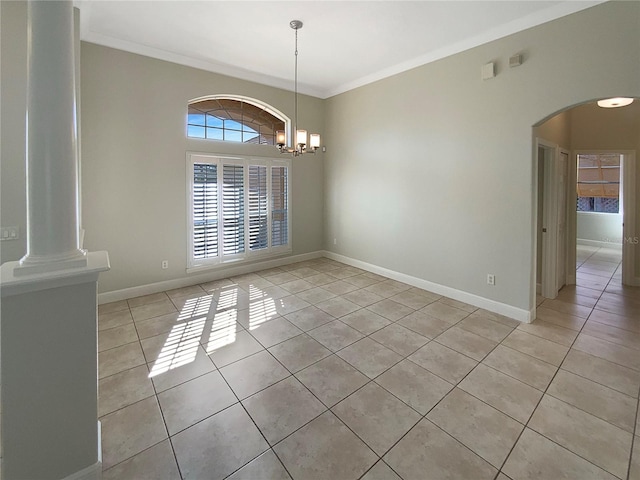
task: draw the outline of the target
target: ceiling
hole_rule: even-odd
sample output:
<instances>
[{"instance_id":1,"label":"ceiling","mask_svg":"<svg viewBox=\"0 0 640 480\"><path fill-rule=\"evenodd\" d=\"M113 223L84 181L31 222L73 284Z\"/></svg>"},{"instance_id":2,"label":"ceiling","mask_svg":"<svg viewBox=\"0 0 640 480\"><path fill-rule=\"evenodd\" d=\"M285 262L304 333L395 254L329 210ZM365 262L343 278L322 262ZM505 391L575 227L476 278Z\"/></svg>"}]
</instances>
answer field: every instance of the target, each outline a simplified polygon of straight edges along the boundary
<instances>
[{"instance_id":1,"label":"ceiling","mask_svg":"<svg viewBox=\"0 0 640 480\"><path fill-rule=\"evenodd\" d=\"M75 0L81 11L81 38L85 41L282 88L293 90L294 54L294 32L289 26L290 20L299 19L305 23L299 34L299 91L313 96L326 98L386 77L595 5L602 1L262 1L115 1Z\"/></svg>"}]
</instances>

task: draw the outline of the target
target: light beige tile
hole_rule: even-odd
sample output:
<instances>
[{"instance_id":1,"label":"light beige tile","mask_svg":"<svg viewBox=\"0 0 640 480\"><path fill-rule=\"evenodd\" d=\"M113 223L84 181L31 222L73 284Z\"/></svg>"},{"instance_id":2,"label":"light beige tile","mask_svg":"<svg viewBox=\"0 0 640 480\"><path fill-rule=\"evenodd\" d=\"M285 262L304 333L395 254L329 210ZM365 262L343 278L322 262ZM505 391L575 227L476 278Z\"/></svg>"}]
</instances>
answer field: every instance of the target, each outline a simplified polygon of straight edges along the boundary
<instances>
[{"instance_id":1,"label":"light beige tile","mask_svg":"<svg viewBox=\"0 0 640 480\"><path fill-rule=\"evenodd\" d=\"M127 301L130 308L145 305L156 302L162 302L168 299L168 296L163 292L158 292L160 293L151 294L137 297L129 299Z\"/></svg>"},{"instance_id":2,"label":"light beige tile","mask_svg":"<svg viewBox=\"0 0 640 480\"><path fill-rule=\"evenodd\" d=\"M420 420L421 415L416 412L381 387L371 382L333 407L332 411L376 453L381 456Z\"/></svg>"},{"instance_id":3,"label":"light beige tile","mask_svg":"<svg viewBox=\"0 0 640 480\"><path fill-rule=\"evenodd\" d=\"M138 306L131 307L131 313L135 322L172 313L177 311L176 307L173 304L167 297L165 299L151 303L145 304Z\"/></svg>"},{"instance_id":4,"label":"light beige tile","mask_svg":"<svg viewBox=\"0 0 640 480\"><path fill-rule=\"evenodd\" d=\"M409 357L410 360L451 383L456 384L462 380L479 362L435 342L430 342Z\"/></svg>"},{"instance_id":5,"label":"light beige tile","mask_svg":"<svg viewBox=\"0 0 640 480\"><path fill-rule=\"evenodd\" d=\"M362 307L365 307L383 300L383 297L370 292L364 289L359 289L346 294L342 295L342 297Z\"/></svg>"},{"instance_id":6,"label":"light beige tile","mask_svg":"<svg viewBox=\"0 0 640 480\"><path fill-rule=\"evenodd\" d=\"M98 336L98 350L99 352L124 345L128 343L139 341L135 326L132 322L121 326L99 331Z\"/></svg>"},{"instance_id":7,"label":"light beige tile","mask_svg":"<svg viewBox=\"0 0 640 480\"><path fill-rule=\"evenodd\" d=\"M421 367L408 360L404 360L384 373L375 380L380 385L420 413L424 415L446 395L454 386Z\"/></svg>"},{"instance_id":8,"label":"light beige tile","mask_svg":"<svg viewBox=\"0 0 640 480\"><path fill-rule=\"evenodd\" d=\"M170 290L169 290L164 293L172 300L181 297L188 297L195 298L199 296L207 295L203 288L198 285L193 285L184 287Z\"/></svg>"},{"instance_id":9,"label":"light beige tile","mask_svg":"<svg viewBox=\"0 0 640 480\"><path fill-rule=\"evenodd\" d=\"M416 311L399 320L397 323L430 339L435 338L446 330L451 327L451 324L447 321L436 318L419 311Z\"/></svg>"},{"instance_id":10,"label":"light beige tile","mask_svg":"<svg viewBox=\"0 0 640 480\"><path fill-rule=\"evenodd\" d=\"M363 476L361 480L402 480L384 461L380 460Z\"/></svg>"},{"instance_id":11,"label":"light beige tile","mask_svg":"<svg viewBox=\"0 0 640 480\"><path fill-rule=\"evenodd\" d=\"M138 479L161 480L179 480L181 479L169 440L165 440L117 465L102 472L102 480L108 480Z\"/></svg>"},{"instance_id":12,"label":"light beige tile","mask_svg":"<svg viewBox=\"0 0 640 480\"><path fill-rule=\"evenodd\" d=\"M276 285L281 285L290 282L298 280L298 277L288 272L280 272L282 273L277 273L273 275L268 276L268 280L272 283Z\"/></svg>"},{"instance_id":13,"label":"light beige tile","mask_svg":"<svg viewBox=\"0 0 640 480\"><path fill-rule=\"evenodd\" d=\"M127 300L121 300L119 301L101 304L98 307L98 315L102 315L130 309L129 308Z\"/></svg>"},{"instance_id":14,"label":"light beige tile","mask_svg":"<svg viewBox=\"0 0 640 480\"><path fill-rule=\"evenodd\" d=\"M171 300L174 305L179 312L182 318L186 318L190 316L201 316L206 315L216 310L217 306L217 303L214 295L203 290L198 286L201 292L183 296L172 297Z\"/></svg>"},{"instance_id":15,"label":"light beige tile","mask_svg":"<svg viewBox=\"0 0 640 480\"><path fill-rule=\"evenodd\" d=\"M359 287L344 281L339 280L329 284L323 285L323 288L337 295L344 295L348 293L359 289Z\"/></svg>"},{"instance_id":16,"label":"light beige tile","mask_svg":"<svg viewBox=\"0 0 640 480\"><path fill-rule=\"evenodd\" d=\"M378 280L373 279L363 274L358 275L345 278L344 281L353 285L359 288L364 288L376 283L378 283Z\"/></svg>"},{"instance_id":17,"label":"light beige tile","mask_svg":"<svg viewBox=\"0 0 640 480\"><path fill-rule=\"evenodd\" d=\"M131 323L133 323L133 318L130 313L129 309L105 313L98 314L98 327L99 331L113 328Z\"/></svg>"},{"instance_id":18,"label":"light beige tile","mask_svg":"<svg viewBox=\"0 0 640 480\"><path fill-rule=\"evenodd\" d=\"M335 352L355 342L363 337L361 333L338 320L333 320L335 321L323 325L307 332L307 334L332 351Z\"/></svg>"},{"instance_id":19,"label":"light beige tile","mask_svg":"<svg viewBox=\"0 0 640 480\"><path fill-rule=\"evenodd\" d=\"M215 370L215 366L203 348L198 346L197 348L189 346L188 348L182 349L167 349L163 351L155 362L149 365L151 378L155 388L158 393L202 375Z\"/></svg>"},{"instance_id":20,"label":"light beige tile","mask_svg":"<svg viewBox=\"0 0 640 480\"><path fill-rule=\"evenodd\" d=\"M342 322L357 330L365 335L369 335L374 332L390 324L390 321L379 315L366 309L361 309L340 318Z\"/></svg>"},{"instance_id":21,"label":"light beige tile","mask_svg":"<svg viewBox=\"0 0 640 480\"><path fill-rule=\"evenodd\" d=\"M561 368L601 384L618 391L637 398L640 385L640 372L608 361L603 359L571 348Z\"/></svg>"},{"instance_id":22,"label":"light beige tile","mask_svg":"<svg viewBox=\"0 0 640 480\"><path fill-rule=\"evenodd\" d=\"M274 346L269 349L272 355L290 371L294 373L332 354L332 352L323 346L311 337L305 334L293 338Z\"/></svg>"},{"instance_id":23,"label":"light beige tile","mask_svg":"<svg viewBox=\"0 0 640 480\"><path fill-rule=\"evenodd\" d=\"M140 344L135 342L98 353L98 370L100 379L144 364L145 360Z\"/></svg>"},{"instance_id":24,"label":"light beige tile","mask_svg":"<svg viewBox=\"0 0 640 480\"><path fill-rule=\"evenodd\" d=\"M536 309L536 318L543 321L554 324L561 327L579 331L586 321L586 319L557 311L549 308L545 308L544 303Z\"/></svg>"},{"instance_id":25,"label":"light beige tile","mask_svg":"<svg viewBox=\"0 0 640 480\"><path fill-rule=\"evenodd\" d=\"M105 470L135 455L167 438L167 434L156 397L151 397L116 411L101 418L103 467Z\"/></svg>"},{"instance_id":26,"label":"light beige tile","mask_svg":"<svg viewBox=\"0 0 640 480\"><path fill-rule=\"evenodd\" d=\"M634 440L630 465L629 472L628 480L640 480L640 439L638 436L634 436Z\"/></svg>"},{"instance_id":27,"label":"light beige tile","mask_svg":"<svg viewBox=\"0 0 640 480\"><path fill-rule=\"evenodd\" d=\"M560 300L553 300L547 299L541 306L558 311L564 313L570 314L577 317L587 319L592 309L584 306L571 303L564 302Z\"/></svg>"},{"instance_id":28,"label":"light beige tile","mask_svg":"<svg viewBox=\"0 0 640 480\"><path fill-rule=\"evenodd\" d=\"M369 305L367 309L384 317L393 322L398 320L414 311L415 310L389 299L385 299L376 303Z\"/></svg>"},{"instance_id":29,"label":"light beige tile","mask_svg":"<svg viewBox=\"0 0 640 480\"><path fill-rule=\"evenodd\" d=\"M336 278L324 273L318 273L318 274L305 278L306 281L314 285L318 286L322 286L331 283L335 282Z\"/></svg>"},{"instance_id":30,"label":"light beige tile","mask_svg":"<svg viewBox=\"0 0 640 480\"><path fill-rule=\"evenodd\" d=\"M295 377L289 377L245 399L242 403L264 436L272 446L325 411L326 407L311 394Z\"/></svg>"},{"instance_id":31,"label":"light beige tile","mask_svg":"<svg viewBox=\"0 0 640 480\"><path fill-rule=\"evenodd\" d=\"M542 338L537 336L522 332L516 329L502 342L502 344L526 354L556 366L560 365L568 351L568 347Z\"/></svg>"},{"instance_id":32,"label":"light beige tile","mask_svg":"<svg viewBox=\"0 0 640 480\"><path fill-rule=\"evenodd\" d=\"M267 351L263 351L221 368L220 372L228 383L236 395L241 399L245 398L287 377L291 374Z\"/></svg>"},{"instance_id":33,"label":"light beige tile","mask_svg":"<svg viewBox=\"0 0 640 480\"><path fill-rule=\"evenodd\" d=\"M517 329L517 330L549 340L570 347L578 334L577 331L565 328L540 320L536 320L532 323L522 323Z\"/></svg>"},{"instance_id":34,"label":"light beige tile","mask_svg":"<svg viewBox=\"0 0 640 480\"><path fill-rule=\"evenodd\" d=\"M640 333L636 333L597 322L587 321L587 322L582 330L582 333L637 350L640 349Z\"/></svg>"},{"instance_id":35,"label":"light beige tile","mask_svg":"<svg viewBox=\"0 0 640 480\"><path fill-rule=\"evenodd\" d=\"M274 303L274 307L277 314L283 316L310 306L310 304L294 295L290 295L276 300Z\"/></svg>"},{"instance_id":36,"label":"light beige tile","mask_svg":"<svg viewBox=\"0 0 640 480\"><path fill-rule=\"evenodd\" d=\"M503 471L512 478L520 480L557 479L579 479L614 480L615 477L575 454L526 427L503 468Z\"/></svg>"},{"instance_id":37,"label":"light beige tile","mask_svg":"<svg viewBox=\"0 0 640 480\"><path fill-rule=\"evenodd\" d=\"M277 317L277 318L261 324L249 330L252 336L258 340L265 348L267 348L301 334L303 332L284 317Z\"/></svg>"},{"instance_id":38,"label":"light beige tile","mask_svg":"<svg viewBox=\"0 0 640 480\"><path fill-rule=\"evenodd\" d=\"M395 324L391 324L373 333L370 337L371 338L403 356L407 356L414 352L429 341L428 339L400 325Z\"/></svg>"},{"instance_id":39,"label":"light beige tile","mask_svg":"<svg viewBox=\"0 0 640 480\"><path fill-rule=\"evenodd\" d=\"M312 304L316 304L330 299L336 297L336 294L333 293L320 287L316 287L298 293L297 296L302 299Z\"/></svg>"},{"instance_id":40,"label":"light beige tile","mask_svg":"<svg viewBox=\"0 0 640 480\"><path fill-rule=\"evenodd\" d=\"M242 406L238 404L224 410L181 432L172 438L172 442L183 479L224 478L262 453L268 450L268 445Z\"/></svg>"},{"instance_id":41,"label":"light beige tile","mask_svg":"<svg viewBox=\"0 0 640 480\"><path fill-rule=\"evenodd\" d=\"M300 278L305 278L313 276L318 274L321 273L317 270L308 266L301 266L301 267L293 270L289 270L289 273L296 276Z\"/></svg>"},{"instance_id":42,"label":"light beige tile","mask_svg":"<svg viewBox=\"0 0 640 480\"><path fill-rule=\"evenodd\" d=\"M419 310L429 315L454 324L458 322L469 315L469 312L453 307L439 301L436 301Z\"/></svg>"},{"instance_id":43,"label":"light beige tile","mask_svg":"<svg viewBox=\"0 0 640 480\"><path fill-rule=\"evenodd\" d=\"M336 354L370 378L374 378L404 358L397 353L366 337L337 352Z\"/></svg>"},{"instance_id":44,"label":"light beige tile","mask_svg":"<svg viewBox=\"0 0 640 480\"><path fill-rule=\"evenodd\" d=\"M297 311L296 311L285 316L289 321L305 332L311 330L334 320L334 317L314 306L310 306Z\"/></svg>"},{"instance_id":45,"label":"light beige tile","mask_svg":"<svg viewBox=\"0 0 640 480\"><path fill-rule=\"evenodd\" d=\"M417 480L425 478L425 472L429 472L429 478L434 478L487 480L496 478L497 470L480 457L469 450L428 420L423 419L384 456L383 460L388 464L405 480Z\"/></svg>"},{"instance_id":46,"label":"light beige tile","mask_svg":"<svg viewBox=\"0 0 640 480\"><path fill-rule=\"evenodd\" d=\"M471 316L464 319L457 324L456 327L473 333L494 342L500 342L510 334L513 329L510 327L486 317L469 315Z\"/></svg>"},{"instance_id":47,"label":"light beige tile","mask_svg":"<svg viewBox=\"0 0 640 480\"><path fill-rule=\"evenodd\" d=\"M223 288L232 286L235 284L231 280L227 279L220 279L200 284L201 288L207 292L213 292Z\"/></svg>"},{"instance_id":48,"label":"light beige tile","mask_svg":"<svg viewBox=\"0 0 640 480\"><path fill-rule=\"evenodd\" d=\"M349 277L355 276L361 274L361 271L357 269L353 269L350 267L340 267L342 268L335 269L328 272L328 274L337 278L343 280Z\"/></svg>"},{"instance_id":49,"label":"light beige tile","mask_svg":"<svg viewBox=\"0 0 640 480\"><path fill-rule=\"evenodd\" d=\"M309 289L314 288L314 285L306 281L296 277L296 280L281 284L280 287L286 290L292 294L299 293Z\"/></svg>"},{"instance_id":50,"label":"light beige tile","mask_svg":"<svg viewBox=\"0 0 640 480\"><path fill-rule=\"evenodd\" d=\"M408 307L414 310L418 310L439 299L436 296L424 294L414 291L410 290L406 290L391 297L390 296L390 300L399 303Z\"/></svg>"},{"instance_id":51,"label":"light beige tile","mask_svg":"<svg viewBox=\"0 0 640 480\"><path fill-rule=\"evenodd\" d=\"M219 369L229 364L259 352L265 348L251 335L245 331L240 331L236 332L235 327L230 330L219 331L209 339L209 342L204 346L211 359Z\"/></svg>"},{"instance_id":52,"label":"light beige tile","mask_svg":"<svg viewBox=\"0 0 640 480\"><path fill-rule=\"evenodd\" d=\"M291 480L291 478L280 461L272 450L270 449L243 467L227 478L227 480L255 480L259 479L280 480Z\"/></svg>"},{"instance_id":53,"label":"light beige tile","mask_svg":"<svg viewBox=\"0 0 640 480\"><path fill-rule=\"evenodd\" d=\"M156 316L147 320L136 321L136 327L140 340L161 334L170 332L177 325L181 322L177 319L181 316L179 312L172 312L168 314ZM198 324L204 325L207 319L203 317L193 321Z\"/></svg>"},{"instance_id":54,"label":"light beige tile","mask_svg":"<svg viewBox=\"0 0 640 480\"><path fill-rule=\"evenodd\" d=\"M557 370L557 367L502 345L498 345L483 361L482 363L519 380L533 387L543 391L547 388Z\"/></svg>"},{"instance_id":55,"label":"light beige tile","mask_svg":"<svg viewBox=\"0 0 640 480\"><path fill-rule=\"evenodd\" d=\"M598 418L550 396L545 395L530 421L529 427L607 471L621 478L626 477L632 440L632 435Z\"/></svg>"},{"instance_id":56,"label":"light beige tile","mask_svg":"<svg viewBox=\"0 0 640 480\"><path fill-rule=\"evenodd\" d=\"M472 313L479 309L478 307L453 299L447 297L443 297L439 300L441 302L459 309Z\"/></svg>"},{"instance_id":57,"label":"light beige tile","mask_svg":"<svg viewBox=\"0 0 640 480\"><path fill-rule=\"evenodd\" d=\"M368 378L346 362L335 355L332 355L296 373L296 377L317 397L327 406L331 407L368 382Z\"/></svg>"},{"instance_id":58,"label":"light beige tile","mask_svg":"<svg viewBox=\"0 0 640 480\"><path fill-rule=\"evenodd\" d=\"M492 341L456 326L454 326L436 337L435 341L459 352L478 361L482 360L497 344L497 342Z\"/></svg>"},{"instance_id":59,"label":"light beige tile","mask_svg":"<svg viewBox=\"0 0 640 480\"><path fill-rule=\"evenodd\" d=\"M547 393L586 412L621 428L631 433L634 431L637 405L637 399L621 393L579 376L560 369L549 387Z\"/></svg>"},{"instance_id":60,"label":"light beige tile","mask_svg":"<svg viewBox=\"0 0 640 480\"><path fill-rule=\"evenodd\" d=\"M521 322L517 320L508 317L483 309L478 309L469 316L475 318L483 318L491 320L513 328L517 327Z\"/></svg>"},{"instance_id":61,"label":"light beige tile","mask_svg":"<svg viewBox=\"0 0 640 480\"><path fill-rule=\"evenodd\" d=\"M174 435L197 422L222 410L237 402L237 399L218 371L213 371L158 394L158 399L169 434Z\"/></svg>"},{"instance_id":62,"label":"light beige tile","mask_svg":"<svg viewBox=\"0 0 640 480\"><path fill-rule=\"evenodd\" d=\"M618 328L631 331L636 333L640 333L640 323L635 319L629 317L595 309L589 317L589 321L596 322L612 326Z\"/></svg>"},{"instance_id":63,"label":"light beige tile","mask_svg":"<svg viewBox=\"0 0 640 480\"><path fill-rule=\"evenodd\" d=\"M573 346L574 349L590 354L635 370L640 370L640 354L637 350L629 348L594 337L580 333Z\"/></svg>"},{"instance_id":64,"label":"light beige tile","mask_svg":"<svg viewBox=\"0 0 640 480\"><path fill-rule=\"evenodd\" d=\"M359 478L375 463L378 458L362 441L345 426L330 412L326 412L275 446L274 450L294 479L328 479L355 480Z\"/></svg>"},{"instance_id":65,"label":"light beige tile","mask_svg":"<svg viewBox=\"0 0 640 480\"><path fill-rule=\"evenodd\" d=\"M257 271L255 273L260 276L264 278L267 278L274 275L285 272L286 271L279 267L272 267L274 268L269 268Z\"/></svg>"},{"instance_id":66,"label":"light beige tile","mask_svg":"<svg viewBox=\"0 0 640 480\"><path fill-rule=\"evenodd\" d=\"M151 381L148 377L149 373L148 369L146 365L142 365L99 380L98 387L99 406L98 413L100 417L141 400L156 395Z\"/></svg>"},{"instance_id":67,"label":"light beige tile","mask_svg":"<svg viewBox=\"0 0 640 480\"><path fill-rule=\"evenodd\" d=\"M341 297L337 297L318 303L316 306L330 315L334 317L338 318L353 312L361 308L360 306L353 303Z\"/></svg>"},{"instance_id":68,"label":"light beige tile","mask_svg":"<svg viewBox=\"0 0 640 480\"><path fill-rule=\"evenodd\" d=\"M427 418L497 468L501 467L518 438L524 426L511 418L458 388L454 388L427 416Z\"/></svg>"},{"instance_id":69,"label":"light beige tile","mask_svg":"<svg viewBox=\"0 0 640 480\"><path fill-rule=\"evenodd\" d=\"M480 364L458 385L461 389L485 402L522 423L526 424L543 393L534 388L484 365Z\"/></svg>"}]
</instances>

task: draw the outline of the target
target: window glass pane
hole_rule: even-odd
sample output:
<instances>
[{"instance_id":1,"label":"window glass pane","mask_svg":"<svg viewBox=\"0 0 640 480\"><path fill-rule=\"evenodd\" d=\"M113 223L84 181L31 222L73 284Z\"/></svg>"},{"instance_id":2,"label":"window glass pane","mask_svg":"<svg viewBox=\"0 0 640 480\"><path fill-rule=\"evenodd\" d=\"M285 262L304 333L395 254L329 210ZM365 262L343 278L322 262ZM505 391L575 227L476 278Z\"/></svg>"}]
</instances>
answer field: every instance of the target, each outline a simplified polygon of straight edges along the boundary
<instances>
[{"instance_id":1,"label":"window glass pane","mask_svg":"<svg viewBox=\"0 0 640 480\"><path fill-rule=\"evenodd\" d=\"M238 142L242 142L242 132L240 131L231 130L225 129L224 132L224 140L227 141Z\"/></svg>"},{"instance_id":2,"label":"window glass pane","mask_svg":"<svg viewBox=\"0 0 640 480\"><path fill-rule=\"evenodd\" d=\"M201 138L205 138L205 128L203 127L193 126L189 125L188 128L188 136L190 137Z\"/></svg>"},{"instance_id":3,"label":"window glass pane","mask_svg":"<svg viewBox=\"0 0 640 480\"><path fill-rule=\"evenodd\" d=\"M188 124L193 125L203 126L205 125L204 120L205 116L203 114L199 113L189 113L188 116Z\"/></svg>"},{"instance_id":4,"label":"window glass pane","mask_svg":"<svg viewBox=\"0 0 640 480\"><path fill-rule=\"evenodd\" d=\"M260 139L259 135L255 133L243 132L242 136L244 144L245 143L258 144Z\"/></svg>"},{"instance_id":5,"label":"window glass pane","mask_svg":"<svg viewBox=\"0 0 640 480\"><path fill-rule=\"evenodd\" d=\"M240 123L234 120L225 120L224 124L224 128L227 129L242 131L243 127L244 126Z\"/></svg>"},{"instance_id":6,"label":"window glass pane","mask_svg":"<svg viewBox=\"0 0 640 480\"><path fill-rule=\"evenodd\" d=\"M223 134L224 131L222 129L214 128L207 128L207 138L209 139L218 140L222 140L224 139Z\"/></svg>"},{"instance_id":7,"label":"window glass pane","mask_svg":"<svg viewBox=\"0 0 640 480\"><path fill-rule=\"evenodd\" d=\"M206 118L207 125L208 127L212 127L223 128L223 121L222 119L212 115L207 115Z\"/></svg>"}]
</instances>

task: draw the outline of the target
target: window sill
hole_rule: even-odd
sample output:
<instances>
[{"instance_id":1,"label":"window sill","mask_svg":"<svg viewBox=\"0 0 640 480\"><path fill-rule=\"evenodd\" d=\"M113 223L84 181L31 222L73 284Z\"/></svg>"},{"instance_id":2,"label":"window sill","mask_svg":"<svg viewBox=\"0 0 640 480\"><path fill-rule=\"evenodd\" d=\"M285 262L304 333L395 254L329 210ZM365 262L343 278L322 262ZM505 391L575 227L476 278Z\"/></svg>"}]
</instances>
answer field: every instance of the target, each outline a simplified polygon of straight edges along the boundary
<instances>
[{"instance_id":1,"label":"window sill","mask_svg":"<svg viewBox=\"0 0 640 480\"><path fill-rule=\"evenodd\" d=\"M188 267L185 272L189 274L202 273L215 270L222 270L239 266L245 266L259 263L263 261L286 256L291 255L292 251L291 248L284 249L265 253L255 253L246 258L229 260L225 262L220 262L211 264L199 265Z\"/></svg>"}]
</instances>

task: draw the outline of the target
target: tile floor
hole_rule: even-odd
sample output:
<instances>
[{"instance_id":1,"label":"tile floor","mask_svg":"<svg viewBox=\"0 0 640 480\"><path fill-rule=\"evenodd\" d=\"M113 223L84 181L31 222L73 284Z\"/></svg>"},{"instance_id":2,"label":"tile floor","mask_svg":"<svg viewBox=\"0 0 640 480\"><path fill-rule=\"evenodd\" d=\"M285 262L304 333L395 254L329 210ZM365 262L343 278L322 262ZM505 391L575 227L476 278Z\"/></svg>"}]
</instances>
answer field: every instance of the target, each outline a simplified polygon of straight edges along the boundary
<instances>
[{"instance_id":1,"label":"tile floor","mask_svg":"<svg viewBox=\"0 0 640 480\"><path fill-rule=\"evenodd\" d=\"M539 299L538 320L528 325L327 259L319 259L232 278L99 306L99 405L102 428L104 479L352 479L543 479L640 478L640 441L635 437L640 379L640 289L620 286L619 251L579 247L578 286L564 288L555 301Z\"/></svg>"}]
</instances>

